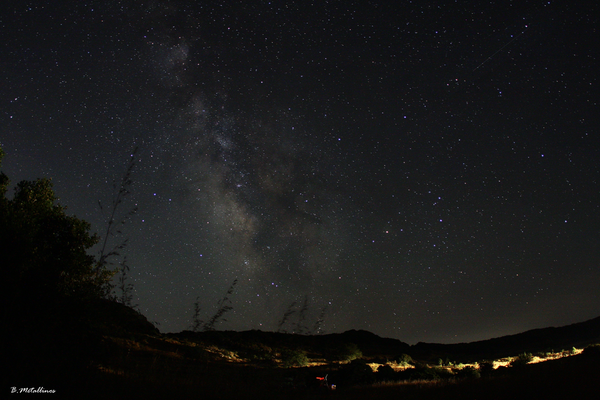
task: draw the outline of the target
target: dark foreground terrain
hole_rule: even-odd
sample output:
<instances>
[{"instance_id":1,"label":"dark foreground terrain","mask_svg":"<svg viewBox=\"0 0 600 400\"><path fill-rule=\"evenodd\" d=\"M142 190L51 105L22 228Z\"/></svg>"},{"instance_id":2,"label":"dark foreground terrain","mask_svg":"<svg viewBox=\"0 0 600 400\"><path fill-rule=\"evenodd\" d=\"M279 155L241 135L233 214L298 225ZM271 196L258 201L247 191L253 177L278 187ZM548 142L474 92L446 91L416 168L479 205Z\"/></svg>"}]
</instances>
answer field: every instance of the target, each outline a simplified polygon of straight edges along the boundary
<instances>
[{"instance_id":1,"label":"dark foreground terrain","mask_svg":"<svg viewBox=\"0 0 600 400\"><path fill-rule=\"evenodd\" d=\"M310 336L254 331L162 334L140 314L117 303L102 301L87 307L88 313L83 318L76 307L68 314L80 317L59 319L61 323L52 325L53 319L41 316L21 322L4 344L3 359L9 372L3 376L3 390L14 397L26 395L25 391L37 391L48 398L122 399L303 399L335 398L344 399L529 399L545 398L600 399L600 346L593 344L600 342L600 318L562 328L549 328L485 341L459 345L419 344L411 346L395 339L385 339L364 331L351 331L340 334Z\"/></svg>"}]
</instances>

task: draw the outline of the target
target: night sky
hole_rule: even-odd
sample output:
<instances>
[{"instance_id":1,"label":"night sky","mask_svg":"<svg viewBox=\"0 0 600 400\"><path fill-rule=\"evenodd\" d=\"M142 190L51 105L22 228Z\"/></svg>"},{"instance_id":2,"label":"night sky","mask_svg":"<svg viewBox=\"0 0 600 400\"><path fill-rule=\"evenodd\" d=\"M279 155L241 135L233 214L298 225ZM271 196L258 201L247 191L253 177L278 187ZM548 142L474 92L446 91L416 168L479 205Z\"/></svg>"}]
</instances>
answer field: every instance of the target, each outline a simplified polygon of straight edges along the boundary
<instances>
[{"instance_id":1,"label":"night sky","mask_svg":"<svg viewBox=\"0 0 600 400\"><path fill-rule=\"evenodd\" d=\"M122 178L133 150L137 147L130 195L120 209L123 214L137 204L138 211L111 243L130 238L125 250L139 310L166 333L190 328L195 300L198 296L202 317L210 317L234 279L239 279L230 298L233 309L217 330L276 330L287 308L295 301L297 310L307 298L306 326L311 329L324 309L324 333L363 329L413 344L419 341L449 343L485 339L532 329L580 322L600 315L600 124L598 5L593 2L561 1L259 1L152 1L22 1L0 6L0 142L6 153L2 168L14 185L20 180L51 176L57 196L70 214L91 222L93 231L103 235L114 182ZM283 328L292 332L298 311Z\"/></svg>"}]
</instances>

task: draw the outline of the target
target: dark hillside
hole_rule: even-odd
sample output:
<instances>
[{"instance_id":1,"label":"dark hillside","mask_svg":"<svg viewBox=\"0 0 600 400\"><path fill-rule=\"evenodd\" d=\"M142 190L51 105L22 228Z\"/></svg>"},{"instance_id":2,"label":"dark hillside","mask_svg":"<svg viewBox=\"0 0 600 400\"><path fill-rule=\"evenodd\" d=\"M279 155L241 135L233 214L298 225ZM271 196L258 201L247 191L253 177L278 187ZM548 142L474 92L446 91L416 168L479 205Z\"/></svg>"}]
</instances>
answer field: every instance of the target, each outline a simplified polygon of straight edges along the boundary
<instances>
[{"instance_id":1,"label":"dark hillside","mask_svg":"<svg viewBox=\"0 0 600 400\"><path fill-rule=\"evenodd\" d=\"M51 317L41 315L12 331L10 357L5 359L12 368L4 377L5 387L45 387L75 398L83 392L92 391L86 398L109 399L152 398L205 398L238 399L271 398L304 399L321 397L315 377L329 375L339 383L337 392L326 392L328 396L350 399L376 398L382 399L536 398L572 394L579 398L589 398L597 389L599 372L598 351L518 368L502 368L483 378L424 381L417 386L406 373L389 385L371 385L378 377L365 362L384 364L408 353L422 371L433 371L435 364L427 367L423 362L448 357L455 361L470 358L480 360L552 348L569 348L600 340L598 334L600 318L565 327L541 329L480 342L452 345L418 343L413 347L396 339L382 338L370 332L358 330L315 336L256 331L241 332L227 331L161 333L138 312L121 304L100 300L90 302L57 304Z\"/></svg>"},{"instance_id":2,"label":"dark hillside","mask_svg":"<svg viewBox=\"0 0 600 400\"><path fill-rule=\"evenodd\" d=\"M411 356L427 359L434 357L448 358L465 362L486 359L495 359L527 352L543 352L555 350L570 349L574 347L581 348L591 344L600 342L600 316L593 319L583 322L561 327L553 327L531 330L518 334L469 343L450 344L418 343L411 347Z\"/></svg>"},{"instance_id":3,"label":"dark hillside","mask_svg":"<svg viewBox=\"0 0 600 400\"><path fill-rule=\"evenodd\" d=\"M532 330L518 334L469 343L447 344L425 343L421 342L411 346L397 339L382 338L370 332L359 330L351 330L346 332L314 336L266 332L256 330L240 332L225 331L197 332L184 331L180 333L168 334L170 337L219 345L223 346L233 351L239 351L258 344L269 346L273 348L286 347L298 348L316 355L325 355L345 344L355 344L362 353L362 356L369 359L383 358L392 359L403 353L411 355L413 358L425 361L435 361L439 358L462 362L472 362L484 359L497 359L516 355L526 352L532 353L558 351L575 347L581 348L591 344L600 342L600 317L591 320L562 327L552 327Z\"/></svg>"},{"instance_id":4,"label":"dark hillside","mask_svg":"<svg viewBox=\"0 0 600 400\"><path fill-rule=\"evenodd\" d=\"M106 333L129 334L134 333L138 334L155 335L160 335L159 330L151 323L147 319L144 315L137 311L120 303L103 299L99 299L90 303L88 308L89 321L90 327Z\"/></svg>"},{"instance_id":5,"label":"dark hillside","mask_svg":"<svg viewBox=\"0 0 600 400\"><path fill-rule=\"evenodd\" d=\"M326 357L341 346L353 344L361 351L363 357L371 358L396 356L410 351L410 346L400 340L380 337L370 332L361 330L352 330L347 332L322 335L302 335L251 330L242 332L226 331L193 332L187 331L166 335L174 338L223 346L232 351L242 351L252 349L259 345L275 348L298 348L316 356Z\"/></svg>"}]
</instances>

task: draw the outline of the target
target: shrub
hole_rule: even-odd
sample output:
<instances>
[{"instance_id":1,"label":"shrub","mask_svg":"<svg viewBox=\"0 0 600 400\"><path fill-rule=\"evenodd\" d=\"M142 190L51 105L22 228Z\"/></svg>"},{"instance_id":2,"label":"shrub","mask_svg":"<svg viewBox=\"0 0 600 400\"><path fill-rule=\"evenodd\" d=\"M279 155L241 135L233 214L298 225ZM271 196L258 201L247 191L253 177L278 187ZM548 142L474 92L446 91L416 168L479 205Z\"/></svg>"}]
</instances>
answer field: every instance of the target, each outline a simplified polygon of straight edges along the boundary
<instances>
[{"instance_id":1,"label":"shrub","mask_svg":"<svg viewBox=\"0 0 600 400\"><path fill-rule=\"evenodd\" d=\"M376 376L376 380L379 381L391 381L395 380L396 376L396 374L394 370L391 366L386 364L387 365L380 365L377 369Z\"/></svg>"},{"instance_id":2,"label":"shrub","mask_svg":"<svg viewBox=\"0 0 600 400\"><path fill-rule=\"evenodd\" d=\"M564 349L561 351L561 355L564 357L569 356L576 354L576 349L577 348L573 347L570 349Z\"/></svg>"},{"instance_id":3,"label":"shrub","mask_svg":"<svg viewBox=\"0 0 600 400\"><path fill-rule=\"evenodd\" d=\"M440 367L436 367L432 368L434 371L434 375L436 375L438 379L449 379L455 377L454 373L450 371L446 368Z\"/></svg>"},{"instance_id":4,"label":"shrub","mask_svg":"<svg viewBox=\"0 0 600 400\"><path fill-rule=\"evenodd\" d=\"M309 361L305 351L296 349L284 349L281 353L282 366L286 368L296 367L297 366L302 367L308 365Z\"/></svg>"},{"instance_id":5,"label":"shrub","mask_svg":"<svg viewBox=\"0 0 600 400\"><path fill-rule=\"evenodd\" d=\"M362 357L362 353L356 344L352 343L347 343L341 345L335 349L332 354L335 361L351 361Z\"/></svg>"},{"instance_id":6,"label":"shrub","mask_svg":"<svg viewBox=\"0 0 600 400\"><path fill-rule=\"evenodd\" d=\"M480 378L481 374L479 370L471 366L466 366L458 371L457 376L460 378Z\"/></svg>"},{"instance_id":7,"label":"shrub","mask_svg":"<svg viewBox=\"0 0 600 400\"><path fill-rule=\"evenodd\" d=\"M211 354L207 350L202 347L193 345L195 346L188 346L184 347L184 351L183 352L184 356L190 359L199 361L208 362Z\"/></svg>"},{"instance_id":8,"label":"shrub","mask_svg":"<svg viewBox=\"0 0 600 400\"><path fill-rule=\"evenodd\" d=\"M479 371L481 376L490 376L494 371L494 365L493 361L489 361L487 360L479 363Z\"/></svg>"},{"instance_id":9,"label":"shrub","mask_svg":"<svg viewBox=\"0 0 600 400\"><path fill-rule=\"evenodd\" d=\"M369 365L368 366L364 360L356 359L347 364L342 366L339 370L339 377L341 381L349 385L352 384L369 384L374 382L375 378L375 374Z\"/></svg>"},{"instance_id":10,"label":"shrub","mask_svg":"<svg viewBox=\"0 0 600 400\"><path fill-rule=\"evenodd\" d=\"M406 366L407 365L413 365L416 363L415 362L410 355L406 354L401 354L395 358L395 361L399 364Z\"/></svg>"},{"instance_id":11,"label":"shrub","mask_svg":"<svg viewBox=\"0 0 600 400\"><path fill-rule=\"evenodd\" d=\"M399 375L402 379L415 380L430 380L447 379L451 378L455 375L445 368L439 367L431 367L425 364L418 364L414 369L410 369L403 371Z\"/></svg>"},{"instance_id":12,"label":"shrub","mask_svg":"<svg viewBox=\"0 0 600 400\"><path fill-rule=\"evenodd\" d=\"M522 367L524 366L533 360L533 355L530 353L523 353L519 355L510 363L511 368L512 367Z\"/></svg>"},{"instance_id":13,"label":"shrub","mask_svg":"<svg viewBox=\"0 0 600 400\"><path fill-rule=\"evenodd\" d=\"M246 358L252 361L257 362L272 362L274 357L273 351L270 347L260 343L251 343L247 348L242 351L242 355Z\"/></svg>"}]
</instances>

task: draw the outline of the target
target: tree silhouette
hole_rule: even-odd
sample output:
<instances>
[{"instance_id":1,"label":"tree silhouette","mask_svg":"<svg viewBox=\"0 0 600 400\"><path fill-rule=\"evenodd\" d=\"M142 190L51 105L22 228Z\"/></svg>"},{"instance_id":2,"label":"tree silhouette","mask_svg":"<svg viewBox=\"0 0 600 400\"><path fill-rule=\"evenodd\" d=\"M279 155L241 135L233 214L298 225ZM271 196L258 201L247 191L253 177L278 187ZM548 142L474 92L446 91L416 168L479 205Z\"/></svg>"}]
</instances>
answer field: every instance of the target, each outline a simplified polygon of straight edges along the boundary
<instances>
[{"instance_id":1,"label":"tree silhouette","mask_svg":"<svg viewBox=\"0 0 600 400\"><path fill-rule=\"evenodd\" d=\"M9 285L4 292L12 302L19 303L31 298L41 300L50 297L97 297L105 295L106 284L110 281L114 273L103 267L97 269L94 257L86 252L98 242L98 236L90 234L91 224L74 216L70 216L65 213L66 207L59 205L50 180L45 178L32 181L22 181L17 184L12 198L7 197L8 178L2 173L0 179L1 198L0 203L0 253L4 282Z\"/></svg>"}]
</instances>

